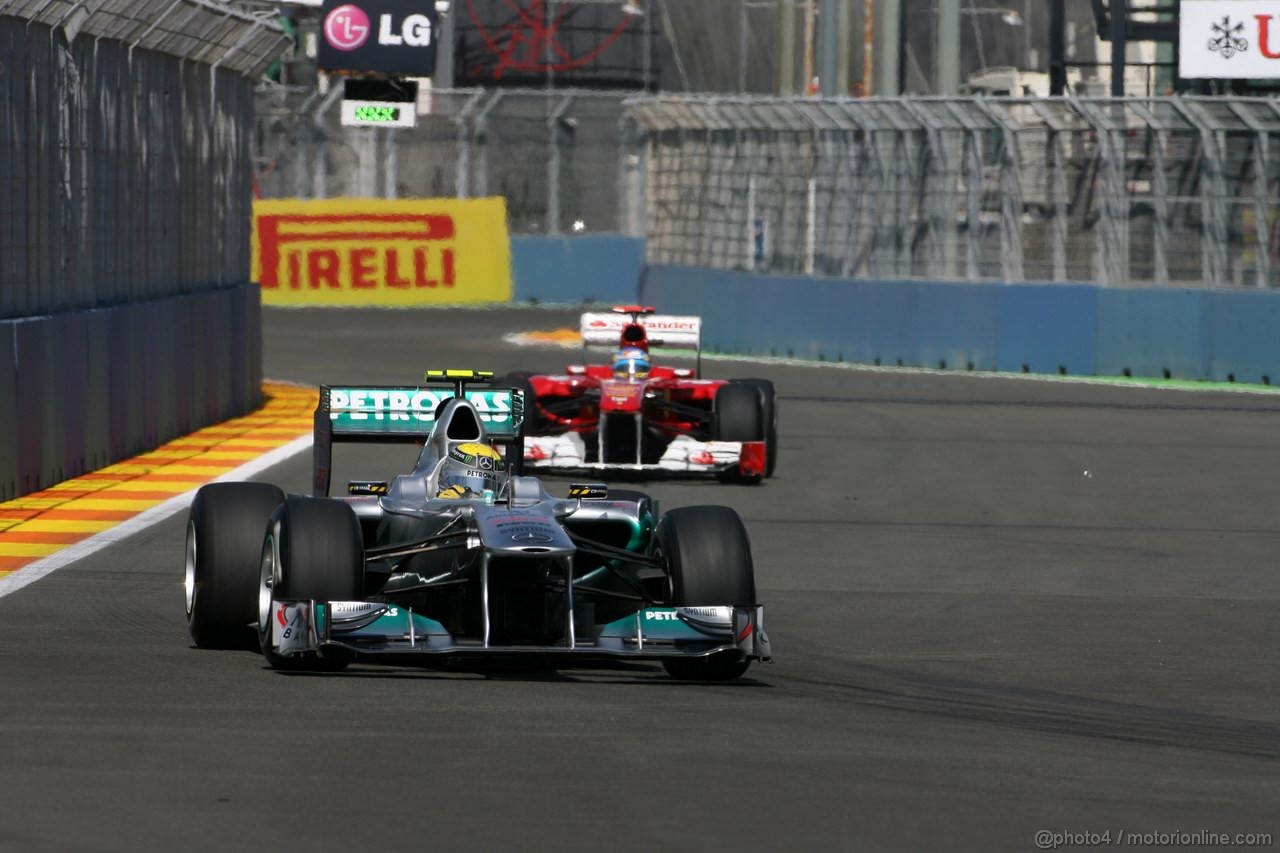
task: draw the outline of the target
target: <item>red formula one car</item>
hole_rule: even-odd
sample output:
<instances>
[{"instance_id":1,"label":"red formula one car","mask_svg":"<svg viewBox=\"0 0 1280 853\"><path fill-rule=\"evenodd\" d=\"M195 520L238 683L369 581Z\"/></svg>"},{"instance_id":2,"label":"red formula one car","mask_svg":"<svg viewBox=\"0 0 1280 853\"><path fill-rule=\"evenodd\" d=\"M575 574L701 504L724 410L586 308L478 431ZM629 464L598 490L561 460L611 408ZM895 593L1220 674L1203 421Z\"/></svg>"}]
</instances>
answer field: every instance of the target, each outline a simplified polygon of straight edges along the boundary
<instances>
[{"instance_id":1,"label":"red formula one car","mask_svg":"<svg viewBox=\"0 0 1280 853\"><path fill-rule=\"evenodd\" d=\"M700 317L656 315L652 307L616 306L611 313L582 314L583 364L569 365L561 375L510 374L498 383L523 390L527 404L524 458L526 468L567 473L602 470L624 474L714 475L726 480L754 483L773 474L777 456L777 404L773 383L761 379L711 380L701 378ZM694 349L697 359L692 369L652 365L649 352L658 346ZM604 346L616 349L609 364L586 364L588 348Z\"/></svg>"}]
</instances>

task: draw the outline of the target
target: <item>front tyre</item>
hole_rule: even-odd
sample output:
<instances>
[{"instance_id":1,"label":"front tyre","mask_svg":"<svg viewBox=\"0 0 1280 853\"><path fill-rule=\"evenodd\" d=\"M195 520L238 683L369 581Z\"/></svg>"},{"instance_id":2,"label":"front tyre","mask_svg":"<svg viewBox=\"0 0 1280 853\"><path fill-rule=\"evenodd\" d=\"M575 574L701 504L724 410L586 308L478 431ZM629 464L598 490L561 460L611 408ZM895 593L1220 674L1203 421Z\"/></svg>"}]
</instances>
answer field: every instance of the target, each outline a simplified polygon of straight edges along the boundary
<instances>
[{"instance_id":1,"label":"front tyre","mask_svg":"<svg viewBox=\"0 0 1280 853\"><path fill-rule=\"evenodd\" d=\"M766 441L766 428L762 391L753 384L731 383L720 387L717 391L713 403L712 436L713 440L736 442ZM737 474L736 480L746 483L757 483L762 479L758 476L744 476Z\"/></svg>"},{"instance_id":2,"label":"front tyre","mask_svg":"<svg viewBox=\"0 0 1280 853\"><path fill-rule=\"evenodd\" d=\"M321 657L312 651L298 656L280 655L273 647L273 621L276 617L276 603L280 601L317 602L364 600L365 566L363 540L359 522L353 510L345 502L324 498L292 497L276 508L261 546L258 591L258 623L259 645L266 660L275 668L308 671L335 671L345 668L350 661L347 657Z\"/></svg>"},{"instance_id":3,"label":"front tyre","mask_svg":"<svg viewBox=\"0 0 1280 853\"><path fill-rule=\"evenodd\" d=\"M249 637L248 626L254 622L259 555L263 533L274 509L285 500L284 493L273 484L238 482L209 484L198 490L189 512L186 537L184 586L188 628L195 645L202 648L223 648L236 645Z\"/></svg>"},{"instance_id":4,"label":"front tyre","mask_svg":"<svg viewBox=\"0 0 1280 853\"><path fill-rule=\"evenodd\" d=\"M771 381L762 379L732 379L732 383L752 386L758 389L761 395L761 415L764 431L764 440L766 444L766 463L765 478L773 477L777 461L778 429L778 412L776 391Z\"/></svg>"},{"instance_id":5,"label":"front tyre","mask_svg":"<svg viewBox=\"0 0 1280 853\"><path fill-rule=\"evenodd\" d=\"M719 606L756 604L756 591L750 545L744 525L735 510L721 506L696 506L671 510L663 516L657 531L659 547L667 563L671 588L672 606ZM683 680L726 681L738 678L748 669L751 661L723 653L710 658L670 659L662 662L670 677Z\"/></svg>"}]
</instances>

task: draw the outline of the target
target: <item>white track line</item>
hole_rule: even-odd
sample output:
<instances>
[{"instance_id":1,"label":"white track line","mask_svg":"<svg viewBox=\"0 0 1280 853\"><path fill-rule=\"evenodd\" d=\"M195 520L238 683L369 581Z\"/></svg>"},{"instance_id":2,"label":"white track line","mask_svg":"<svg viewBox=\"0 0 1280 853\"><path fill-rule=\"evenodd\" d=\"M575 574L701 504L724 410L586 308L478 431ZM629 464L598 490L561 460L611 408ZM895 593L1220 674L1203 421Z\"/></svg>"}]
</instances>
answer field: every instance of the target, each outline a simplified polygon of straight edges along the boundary
<instances>
[{"instance_id":1,"label":"white track line","mask_svg":"<svg viewBox=\"0 0 1280 853\"><path fill-rule=\"evenodd\" d=\"M78 560L91 555L175 514L188 508L197 490L193 489L167 500L109 529L105 530L55 553L26 565L0 580L0 597L10 594ZM218 482L242 480L282 462L312 446L313 435L304 435L212 480Z\"/></svg>"}]
</instances>

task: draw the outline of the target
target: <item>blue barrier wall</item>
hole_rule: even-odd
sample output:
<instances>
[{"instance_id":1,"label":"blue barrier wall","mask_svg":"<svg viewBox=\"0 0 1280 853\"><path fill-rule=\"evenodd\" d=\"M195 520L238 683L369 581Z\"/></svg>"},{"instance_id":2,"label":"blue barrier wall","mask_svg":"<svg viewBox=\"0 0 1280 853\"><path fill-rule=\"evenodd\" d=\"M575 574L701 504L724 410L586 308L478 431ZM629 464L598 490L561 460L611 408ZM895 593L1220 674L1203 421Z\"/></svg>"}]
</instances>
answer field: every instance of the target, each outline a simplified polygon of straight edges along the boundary
<instances>
[{"instance_id":1,"label":"blue barrier wall","mask_svg":"<svg viewBox=\"0 0 1280 853\"><path fill-rule=\"evenodd\" d=\"M1096 373L1095 332L1098 289L1093 287L1053 285L1021 285L1017 286L994 286L999 295L999 314L997 322L997 369L1002 371L1091 375Z\"/></svg>"},{"instance_id":2,"label":"blue barrier wall","mask_svg":"<svg viewBox=\"0 0 1280 853\"><path fill-rule=\"evenodd\" d=\"M873 281L762 275L684 267L644 266L644 240L616 235L518 236L511 239L515 300L557 304L644 302L667 312L700 314L704 319L704 346L723 352L877 364L1080 375L1125 375L1248 382L1280 381L1280 293L1183 289L1128 289L1073 285Z\"/></svg>"},{"instance_id":3,"label":"blue barrier wall","mask_svg":"<svg viewBox=\"0 0 1280 853\"><path fill-rule=\"evenodd\" d=\"M712 351L905 366L1083 375L1123 375L1266 383L1280 379L1280 292L1105 288L1092 285L975 284L910 281L865 281L758 275L704 269L653 266L642 276L638 299L665 312L702 315L704 347Z\"/></svg>"},{"instance_id":4,"label":"blue barrier wall","mask_svg":"<svg viewBox=\"0 0 1280 853\"><path fill-rule=\"evenodd\" d=\"M1275 356L1280 343L1280 299L1272 292L1243 292L1211 291L1204 294L1208 309L1205 335L1211 343L1207 377L1220 381L1265 382L1269 384L1280 382L1280 360Z\"/></svg>"},{"instance_id":5,"label":"blue barrier wall","mask_svg":"<svg viewBox=\"0 0 1280 853\"><path fill-rule=\"evenodd\" d=\"M164 299L128 303L114 307L0 321L0 501L14 498L144 451L173 438L250 411L261 404L262 356L259 286L247 285Z\"/></svg>"},{"instance_id":6,"label":"blue barrier wall","mask_svg":"<svg viewBox=\"0 0 1280 853\"><path fill-rule=\"evenodd\" d=\"M572 236L513 236L510 241L515 301L557 304L579 304L586 301L625 303L635 300L638 281L644 264L644 240L609 233Z\"/></svg>"}]
</instances>

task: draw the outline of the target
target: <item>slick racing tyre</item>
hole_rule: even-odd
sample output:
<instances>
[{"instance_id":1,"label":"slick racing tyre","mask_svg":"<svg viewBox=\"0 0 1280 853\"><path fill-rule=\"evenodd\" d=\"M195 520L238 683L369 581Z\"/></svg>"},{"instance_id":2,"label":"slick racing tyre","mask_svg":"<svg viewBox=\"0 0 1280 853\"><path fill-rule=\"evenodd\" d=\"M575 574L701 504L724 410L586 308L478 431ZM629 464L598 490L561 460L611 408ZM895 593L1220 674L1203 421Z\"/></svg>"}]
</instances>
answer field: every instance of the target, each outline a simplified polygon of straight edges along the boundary
<instances>
[{"instance_id":1,"label":"slick racing tyre","mask_svg":"<svg viewBox=\"0 0 1280 853\"><path fill-rule=\"evenodd\" d=\"M761 379L736 379L731 383L754 386L760 391L762 398L762 420L764 428L764 439L766 443L766 465L765 478L772 477L776 468L778 436L777 438L778 422L776 392L772 381Z\"/></svg>"},{"instance_id":2,"label":"slick racing tyre","mask_svg":"<svg viewBox=\"0 0 1280 853\"><path fill-rule=\"evenodd\" d=\"M189 632L195 644L203 648L235 646L251 637L248 627L255 621L258 568L262 537L273 510L284 501L284 493L273 484L245 483L212 483L199 489L189 511L186 540L184 585Z\"/></svg>"},{"instance_id":3,"label":"slick racing tyre","mask_svg":"<svg viewBox=\"0 0 1280 853\"><path fill-rule=\"evenodd\" d=\"M739 442L766 440L766 423L764 417L764 408L761 390L754 385L738 383L730 383L719 388L714 398L712 440ZM756 476L745 477L740 475L736 478L741 482L758 482L760 478Z\"/></svg>"},{"instance_id":4,"label":"slick racing tyre","mask_svg":"<svg viewBox=\"0 0 1280 853\"><path fill-rule=\"evenodd\" d=\"M744 525L735 511L724 506L696 506L671 510L663 516L657 531L659 546L666 560L671 584L671 599L674 606L714 606L755 604L756 593L750 545ZM685 680L727 681L738 678L748 669L750 661L722 655L712 658L671 659L663 661L664 669L674 678Z\"/></svg>"},{"instance_id":5,"label":"slick racing tyre","mask_svg":"<svg viewBox=\"0 0 1280 853\"><path fill-rule=\"evenodd\" d=\"M314 671L334 671L344 668L351 660L346 657L323 657L311 652L298 656L282 656L273 649L273 627L277 601L319 602L364 600L365 564L362 534L355 512L342 501L324 498L291 497L276 508L260 548L260 568L258 590L258 632L261 651L271 666L282 669Z\"/></svg>"}]
</instances>

